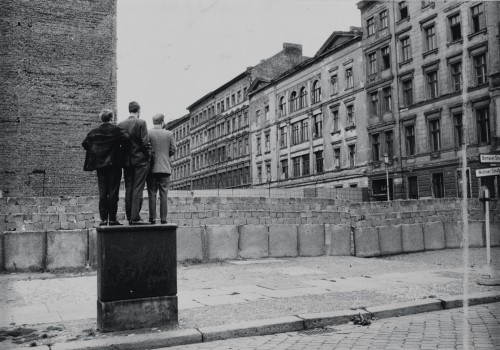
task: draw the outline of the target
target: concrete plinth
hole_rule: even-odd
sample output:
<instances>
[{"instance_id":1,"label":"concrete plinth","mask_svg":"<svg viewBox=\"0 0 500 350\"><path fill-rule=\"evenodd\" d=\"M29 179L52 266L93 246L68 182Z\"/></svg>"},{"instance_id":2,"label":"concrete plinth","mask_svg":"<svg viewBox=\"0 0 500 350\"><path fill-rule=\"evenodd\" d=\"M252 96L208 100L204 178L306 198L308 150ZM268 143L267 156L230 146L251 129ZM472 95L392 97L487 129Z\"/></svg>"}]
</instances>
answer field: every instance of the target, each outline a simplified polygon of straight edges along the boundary
<instances>
[{"instance_id":1,"label":"concrete plinth","mask_svg":"<svg viewBox=\"0 0 500 350\"><path fill-rule=\"evenodd\" d=\"M177 300L177 282L176 235L177 225L168 224L166 225L106 226L97 227L97 289L98 303L97 314L99 330L104 332L158 326L164 326L178 321Z\"/></svg>"},{"instance_id":2,"label":"concrete plinth","mask_svg":"<svg viewBox=\"0 0 500 350\"><path fill-rule=\"evenodd\" d=\"M97 328L102 332L106 332L164 326L177 323L178 317L178 303L177 296L166 296L164 297L159 297L107 302L97 301L97 306L98 310L97 317Z\"/></svg>"}]
</instances>

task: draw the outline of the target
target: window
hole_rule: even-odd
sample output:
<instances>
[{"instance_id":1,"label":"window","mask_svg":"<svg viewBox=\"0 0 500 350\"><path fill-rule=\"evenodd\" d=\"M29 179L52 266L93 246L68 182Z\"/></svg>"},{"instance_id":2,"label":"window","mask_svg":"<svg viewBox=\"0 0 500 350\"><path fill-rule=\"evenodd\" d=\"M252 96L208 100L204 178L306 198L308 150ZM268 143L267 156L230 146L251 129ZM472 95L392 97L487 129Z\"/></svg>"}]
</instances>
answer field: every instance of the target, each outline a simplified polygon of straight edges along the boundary
<instances>
[{"instance_id":1,"label":"window","mask_svg":"<svg viewBox=\"0 0 500 350\"><path fill-rule=\"evenodd\" d=\"M292 159L293 163L293 176L295 177L299 177L300 175L300 157L295 157Z\"/></svg>"},{"instance_id":2,"label":"window","mask_svg":"<svg viewBox=\"0 0 500 350\"><path fill-rule=\"evenodd\" d=\"M270 163L266 163L266 178L269 183L272 179L271 174L271 167Z\"/></svg>"},{"instance_id":3,"label":"window","mask_svg":"<svg viewBox=\"0 0 500 350\"><path fill-rule=\"evenodd\" d=\"M366 23L367 29L367 35L370 36L374 34L375 32L375 22L373 17L367 19Z\"/></svg>"},{"instance_id":4,"label":"window","mask_svg":"<svg viewBox=\"0 0 500 350\"><path fill-rule=\"evenodd\" d=\"M431 178L432 188L432 194L434 198L444 198L444 188L443 173L434 173L436 174L432 174L432 180Z\"/></svg>"},{"instance_id":5,"label":"window","mask_svg":"<svg viewBox=\"0 0 500 350\"><path fill-rule=\"evenodd\" d=\"M239 148L239 154L240 156L244 154L243 151L244 153L243 144L243 140L241 140L238 142Z\"/></svg>"},{"instance_id":6,"label":"window","mask_svg":"<svg viewBox=\"0 0 500 350\"><path fill-rule=\"evenodd\" d=\"M247 126L248 126L249 122L248 124L248 113L246 112L244 112L244 125ZM223 127L224 127L222 124L222 129L223 131Z\"/></svg>"},{"instance_id":7,"label":"window","mask_svg":"<svg viewBox=\"0 0 500 350\"><path fill-rule=\"evenodd\" d=\"M338 110L334 110L332 111L333 127L333 131L336 132L340 130L339 119L339 114Z\"/></svg>"},{"instance_id":8,"label":"window","mask_svg":"<svg viewBox=\"0 0 500 350\"><path fill-rule=\"evenodd\" d=\"M464 142L463 127L463 119L462 121L463 116L461 112L453 114L454 132L454 139L455 145L456 147L460 147L462 146Z\"/></svg>"},{"instance_id":9,"label":"window","mask_svg":"<svg viewBox=\"0 0 500 350\"><path fill-rule=\"evenodd\" d=\"M393 158L394 153L393 150L393 132L391 129L390 131L386 131L384 134L385 138L385 152L388 156L389 160L392 160Z\"/></svg>"},{"instance_id":10,"label":"window","mask_svg":"<svg viewBox=\"0 0 500 350\"><path fill-rule=\"evenodd\" d=\"M302 87L300 91L300 95L299 106L300 109L304 108L308 105L307 104L306 100L307 92L305 87Z\"/></svg>"},{"instance_id":11,"label":"window","mask_svg":"<svg viewBox=\"0 0 500 350\"><path fill-rule=\"evenodd\" d=\"M323 173L324 170L323 165L323 151L317 151L313 154L315 155L316 173L321 174L319 173Z\"/></svg>"},{"instance_id":12,"label":"window","mask_svg":"<svg viewBox=\"0 0 500 350\"><path fill-rule=\"evenodd\" d=\"M372 160L375 161L379 161L380 157L380 134L377 133L372 135Z\"/></svg>"},{"instance_id":13,"label":"window","mask_svg":"<svg viewBox=\"0 0 500 350\"><path fill-rule=\"evenodd\" d=\"M474 67L475 76L476 80L476 84L479 85L487 83L487 73L486 60L486 56L484 52L483 54L477 55L473 57Z\"/></svg>"},{"instance_id":14,"label":"window","mask_svg":"<svg viewBox=\"0 0 500 350\"><path fill-rule=\"evenodd\" d=\"M261 110L257 110L256 113L256 123L259 124L260 124L261 120Z\"/></svg>"},{"instance_id":15,"label":"window","mask_svg":"<svg viewBox=\"0 0 500 350\"><path fill-rule=\"evenodd\" d=\"M220 104L221 110L222 113L225 109L224 106L224 102L222 99L220 102L221 106Z\"/></svg>"},{"instance_id":16,"label":"window","mask_svg":"<svg viewBox=\"0 0 500 350\"><path fill-rule=\"evenodd\" d=\"M387 10L384 10L379 13L379 18L381 29L388 27L388 23Z\"/></svg>"},{"instance_id":17,"label":"window","mask_svg":"<svg viewBox=\"0 0 500 350\"><path fill-rule=\"evenodd\" d=\"M259 184L262 180L262 166L258 166L257 169L257 181Z\"/></svg>"},{"instance_id":18,"label":"window","mask_svg":"<svg viewBox=\"0 0 500 350\"><path fill-rule=\"evenodd\" d=\"M280 147L283 148L287 147L287 126L285 126L280 128Z\"/></svg>"},{"instance_id":19,"label":"window","mask_svg":"<svg viewBox=\"0 0 500 350\"><path fill-rule=\"evenodd\" d=\"M462 38L461 29L460 14L458 13L454 15L453 15L448 18L449 22L450 37L450 41L452 42L460 40Z\"/></svg>"},{"instance_id":20,"label":"window","mask_svg":"<svg viewBox=\"0 0 500 350\"><path fill-rule=\"evenodd\" d=\"M302 142L310 140L309 139L309 133L308 120L304 120L302 121L301 140Z\"/></svg>"},{"instance_id":21,"label":"window","mask_svg":"<svg viewBox=\"0 0 500 350\"><path fill-rule=\"evenodd\" d=\"M384 99L383 108L383 112L390 112L392 109L392 91L391 87L388 87L383 89L383 95Z\"/></svg>"},{"instance_id":22,"label":"window","mask_svg":"<svg viewBox=\"0 0 500 350\"><path fill-rule=\"evenodd\" d=\"M370 94L370 109L371 113L375 115L378 114L378 91L376 91L371 93Z\"/></svg>"},{"instance_id":23,"label":"window","mask_svg":"<svg viewBox=\"0 0 500 350\"><path fill-rule=\"evenodd\" d=\"M408 10L406 1L402 1L398 3L399 7L399 10L400 20L408 18Z\"/></svg>"},{"instance_id":24,"label":"window","mask_svg":"<svg viewBox=\"0 0 500 350\"><path fill-rule=\"evenodd\" d=\"M374 52L368 55L368 64L369 64L368 68L369 72L370 75L374 74L377 72L376 53L377 52Z\"/></svg>"},{"instance_id":25,"label":"window","mask_svg":"<svg viewBox=\"0 0 500 350\"><path fill-rule=\"evenodd\" d=\"M288 179L288 159L287 161L286 159L281 161L281 171L282 179Z\"/></svg>"},{"instance_id":26,"label":"window","mask_svg":"<svg viewBox=\"0 0 500 350\"><path fill-rule=\"evenodd\" d=\"M302 156L302 175L309 175L310 173L310 169L309 154L307 154Z\"/></svg>"},{"instance_id":27,"label":"window","mask_svg":"<svg viewBox=\"0 0 500 350\"><path fill-rule=\"evenodd\" d=\"M225 102L226 109L229 109L230 107L229 97L226 97L226 104Z\"/></svg>"},{"instance_id":28,"label":"window","mask_svg":"<svg viewBox=\"0 0 500 350\"><path fill-rule=\"evenodd\" d=\"M350 124L354 124L355 120L354 119L354 105L349 105L346 107L347 115L347 123Z\"/></svg>"},{"instance_id":29,"label":"window","mask_svg":"<svg viewBox=\"0 0 500 350\"><path fill-rule=\"evenodd\" d=\"M330 81L331 79L332 90L332 94L334 94L338 93L338 79L337 75L332 75Z\"/></svg>"},{"instance_id":30,"label":"window","mask_svg":"<svg viewBox=\"0 0 500 350\"><path fill-rule=\"evenodd\" d=\"M238 128L242 128L243 127L242 118L241 114L239 115L238 116Z\"/></svg>"},{"instance_id":31,"label":"window","mask_svg":"<svg viewBox=\"0 0 500 350\"><path fill-rule=\"evenodd\" d=\"M238 155L238 145L236 141L236 139L233 144L233 156L236 157L240 155L239 153Z\"/></svg>"},{"instance_id":32,"label":"window","mask_svg":"<svg viewBox=\"0 0 500 350\"><path fill-rule=\"evenodd\" d=\"M317 80L316 80L313 85L313 96L312 102L313 104L317 103L321 101L321 86L319 81Z\"/></svg>"},{"instance_id":33,"label":"window","mask_svg":"<svg viewBox=\"0 0 500 350\"><path fill-rule=\"evenodd\" d=\"M429 120L429 129L430 151L432 152L438 151L441 149L440 128L440 123L439 119L432 119L434 120Z\"/></svg>"},{"instance_id":34,"label":"window","mask_svg":"<svg viewBox=\"0 0 500 350\"><path fill-rule=\"evenodd\" d=\"M346 82L346 88L352 88L353 86L353 75L352 68L347 68L345 72Z\"/></svg>"},{"instance_id":35,"label":"window","mask_svg":"<svg viewBox=\"0 0 500 350\"><path fill-rule=\"evenodd\" d=\"M381 49L382 58L383 70L389 69L391 65L390 62L390 50L389 46L388 46Z\"/></svg>"},{"instance_id":36,"label":"window","mask_svg":"<svg viewBox=\"0 0 500 350\"><path fill-rule=\"evenodd\" d=\"M292 124L292 145L295 145L300 143L299 134L299 122L295 122L297 123Z\"/></svg>"},{"instance_id":37,"label":"window","mask_svg":"<svg viewBox=\"0 0 500 350\"><path fill-rule=\"evenodd\" d=\"M231 104L233 107L236 103L236 99L235 94L232 94L231 97Z\"/></svg>"},{"instance_id":38,"label":"window","mask_svg":"<svg viewBox=\"0 0 500 350\"><path fill-rule=\"evenodd\" d=\"M354 167L355 165L355 145L349 145L348 148L349 163L349 167Z\"/></svg>"},{"instance_id":39,"label":"window","mask_svg":"<svg viewBox=\"0 0 500 350\"><path fill-rule=\"evenodd\" d=\"M340 148L336 148L335 150L334 148L334 168L336 169L340 169L341 164L340 155Z\"/></svg>"},{"instance_id":40,"label":"window","mask_svg":"<svg viewBox=\"0 0 500 350\"><path fill-rule=\"evenodd\" d=\"M409 37L405 37L400 39L401 51L401 61L403 62L408 60L411 59L411 52L410 39Z\"/></svg>"},{"instance_id":41,"label":"window","mask_svg":"<svg viewBox=\"0 0 500 350\"><path fill-rule=\"evenodd\" d=\"M407 178L408 180L408 198L411 199L417 199L419 198L418 193L418 180L417 176L412 176Z\"/></svg>"},{"instance_id":42,"label":"window","mask_svg":"<svg viewBox=\"0 0 500 350\"><path fill-rule=\"evenodd\" d=\"M425 39L426 47L426 51L430 51L436 49L437 49L437 43L435 27L436 26L432 25L425 28L424 27Z\"/></svg>"},{"instance_id":43,"label":"window","mask_svg":"<svg viewBox=\"0 0 500 350\"><path fill-rule=\"evenodd\" d=\"M247 136L245 139L245 154L249 154L249 140ZM224 148L222 148L223 150L224 152Z\"/></svg>"},{"instance_id":44,"label":"window","mask_svg":"<svg viewBox=\"0 0 500 350\"><path fill-rule=\"evenodd\" d=\"M230 133L231 131L231 121L229 120L227 120L226 125L227 133Z\"/></svg>"},{"instance_id":45,"label":"window","mask_svg":"<svg viewBox=\"0 0 500 350\"><path fill-rule=\"evenodd\" d=\"M266 121L269 120L269 106L265 106L264 109L265 119Z\"/></svg>"},{"instance_id":46,"label":"window","mask_svg":"<svg viewBox=\"0 0 500 350\"><path fill-rule=\"evenodd\" d=\"M241 101L241 91L238 91L237 94L237 103L240 103Z\"/></svg>"},{"instance_id":47,"label":"window","mask_svg":"<svg viewBox=\"0 0 500 350\"><path fill-rule=\"evenodd\" d=\"M490 138L489 121L488 109L487 107L483 107L475 110L476 114L477 128L477 134L478 142L481 143L488 142Z\"/></svg>"},{"instance_id":48,"label":"window","mask_svg":"<svg viewBox=\"0 0 500 350\"><path fill-rule=\"evenodd\" d=\"M298 109L298 101L297 92L293 91L291 94L290 99L290 114Z\"/></svg>"},{"instance_id":49,"label":"window","mask_svg":"<svg viewBox=\"0 0 500 350\"><path fill-rule=\"evenodd\" d=\"M257 137L256 148L257 146L257 155L260 155L262 153L261 150L261 138L259 137Z\"/></svg>"},{"instance_id":50,"label":"window","mask_svg":"<svg viewBox=\"0 0 500 350\"><path fill-rule=\"evenodd\" d=\"M405 127L405 138L406 154L407 156L411 156L415 155L416 148L415 137L415 127L414 125L410 125Z\"/></svg>"},{"instance_id":51,"label":"window","mask_svg":"<svg viewBox=\"0 0 500 350\"><path fill-rule=\"evenodd\" d=\"M462 62L460 61L450 64L450 70L452 83L452 87L453 91L460 91L462 88L462 73L461 75L462 67Z\"/></svg>"},{"instance_id":52,"label":"window","mask_svg":"<svg viewBox=\"0 0 500 350\"><path fill-rule=\"evenodd\" d=\"M426 73L427 87L427 95L429 99L435 98L438 97L438 88L437 75L437 71L433 71Z\"/></svg>"},{"instance_id":53,"label":"window","mask_svg":"<svg viewBox=\"0 0 500 350\"><path fill-rule=\"evenodd\" d=\"M476 33L486 28L485 24L484 5L485 4L481 3L471 8L472 20L472 29L473 33Z\"/></svg>"},{"instance_id":54,"label":"window","mask_svg":"<svg viewBox=\"0 0 500 350\"><path fill-rule=\"evenodd\" d=\"M279 100L279 117L285 116L286 114L286 101L284 96L281 96Z\"/></svg>"},{"instance_id":55,"label":"window","mask_svg":"<svg viewBox=\"0 0 500 350\"><path fill-rule=\"evenodd\" d=\"M412 82L412 78L410 78L402 81L403 97L403 105L406 107L411 106L413 103L413 93Z\"/></svg>"},{"instance_id":56,"label":"window","mask_svg":"<svg viewBox=\"0 0 500 350\"><path fill-rule=\"evenodd\" d=\"M314 127L313 138L318 138L322 137L322 115L320 114L316 114L318 115L314 115L313 119L314 123Z\"/></svg>"},{"instance_id":57,"label":"window","mask_svg":"<svg viewBox=\"0 0 500 350\"><path fill-rule=\"evenodd\" d=\"M270 152L270 134L271 133L267 132L265 134L265 152Z\"/></svg>"}]
</instances>

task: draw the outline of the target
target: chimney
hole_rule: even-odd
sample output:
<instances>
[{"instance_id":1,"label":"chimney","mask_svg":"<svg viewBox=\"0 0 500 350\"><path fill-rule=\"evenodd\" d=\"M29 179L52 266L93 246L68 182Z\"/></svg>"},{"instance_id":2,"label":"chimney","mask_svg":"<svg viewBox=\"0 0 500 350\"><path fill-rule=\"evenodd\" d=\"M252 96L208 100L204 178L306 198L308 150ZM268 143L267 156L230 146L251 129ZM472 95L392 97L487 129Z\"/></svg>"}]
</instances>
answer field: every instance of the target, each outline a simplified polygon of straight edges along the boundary
<instances>
[{"instance_id":1,"label":"chimney","mask_svg":"<svg viewBox=\"0 0 500 350\"><path fill-rule=\"evenodd\" d=\"M350 26L349 29L350 32L362 32L362 27Z\"/></svg>"},{"instance_id":2,"label":"chimney","mask_svg":"<svg viewBox=\"0 0 500 350\"><path fill-rule=\"evenodd\" d=\"M287 43L283 43L283 51L285 51L285 53L294 53L300 55L302 55L302 45L300 44Z\"/></svg>"}]
</instances>

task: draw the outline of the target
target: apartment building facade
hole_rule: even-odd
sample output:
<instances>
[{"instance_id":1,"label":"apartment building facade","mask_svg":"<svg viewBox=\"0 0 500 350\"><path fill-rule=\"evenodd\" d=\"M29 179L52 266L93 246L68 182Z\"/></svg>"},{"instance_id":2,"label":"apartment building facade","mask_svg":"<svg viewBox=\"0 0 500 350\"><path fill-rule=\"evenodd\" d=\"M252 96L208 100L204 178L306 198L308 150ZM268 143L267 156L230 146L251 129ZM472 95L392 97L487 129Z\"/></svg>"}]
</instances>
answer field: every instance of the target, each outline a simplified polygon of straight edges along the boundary
<instances>
[{"instance_id":1,"label":"apartment building facade","mask_svg":"<svg viewBox=\"0 0 500 350\"><path fill-rule=\"evenodd\" d=\"M191 164L192 160L191 156L190 115L187 114L182 117L170 122L165 125L167 129L173 132L175 143L176 141L176 154L171 158L172 172L170 179L170 188L176 190L191 190Z\"/></svg>"},{"instance_id":2,"label":"apartment building facade","mask_svg":"<svg viewBox=\"0 0 500 350\"><path fill-rule=\"evenodd\" d=\"M361 35L360 28L355 28L349 32L334 32L322 46L315 56L270 82L251 86L249 112L251 116L252 172L253 186L267 186L292 187L325 184L332 187L367 187L367 178L365 173L367 148L366 119L364 91L364 70L362 58Z\"/></svg>"},{"instance_id":3,"label":"apartment building facade","mask_svg":"<svg viewBox=\"0 0 500 350\"><path fill-rule=\"evenodd\" d=\"M386 200L386 168L389 174L390 198L461 197L461 171L462 147L466 143L467 173L467 196L477 197L480 186L488 186L491 193L499 194L500 176L476 178L475 169L488 166L479 162L479 154L499 151L500 78L499 26L500 2L390 1L360 1L357 6L361 11L363 30L363 46L366 75L366 99L368 110L368 130L371 152L368 162L369 187L373 199Z\"/></svg>"},{"instance_id":4,"label":"apartment building facade","mask_svg":"<svg viewBox=\"0 0 500 350\"><path fill-rule=\"evenodd\" d=\"M191 179L193 189L202 189L247 187L251 185L250 144L250 130L248 89L251 84L268 81L307 59L302 54L302 45L284 43L282 51L252 67L247 68L244 72L198 100L188 107L190 113L192 174Z\"/></svg>"}]
</instances>

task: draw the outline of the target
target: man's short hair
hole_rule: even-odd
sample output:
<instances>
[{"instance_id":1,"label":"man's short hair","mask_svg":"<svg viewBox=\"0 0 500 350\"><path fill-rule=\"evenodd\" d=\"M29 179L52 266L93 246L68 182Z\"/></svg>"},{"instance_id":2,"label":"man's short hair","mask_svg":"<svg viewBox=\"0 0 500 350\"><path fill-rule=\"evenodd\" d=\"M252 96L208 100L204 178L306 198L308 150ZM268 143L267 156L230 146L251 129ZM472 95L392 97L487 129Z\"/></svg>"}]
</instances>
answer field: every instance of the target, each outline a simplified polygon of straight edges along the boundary
<instances>
[{"instance_id":1,"label":"man's short hair","mask_svg":"<svg viewBox=\"0 0 500 350\"><path fill-rule=\"evenodd\" d=\"M129 103L129 113L136 113L140 111L140 106L137 102L133 101Z\"/></svg>"},{"instance_id":2,"label":"man's short hair","mask_svg":"<svg viewBox=\"0 0 500 350\"><path fill-rule=\"evenodd\" d=\"M102 122L108 122L112 121L114 115L112 111L108 109L103 109L100 114L100 119L101 117Z\"/></svg>"},{"instance_id":3,"label":"man's short hair","mask_svg":"<svg viewBox=\"0 0 500 350\"><path fill-rule=\"evenodd\" d=\"M164 115L158 113L153 116L152 119L154 125L159 125L164 122Z\"/></svg>"}]
</instances>

